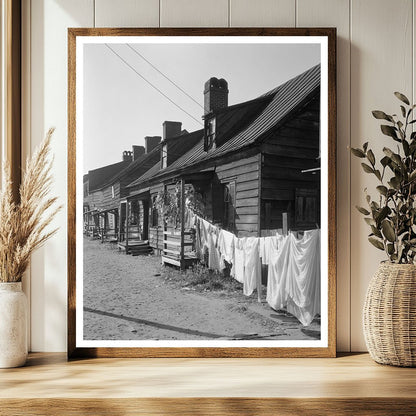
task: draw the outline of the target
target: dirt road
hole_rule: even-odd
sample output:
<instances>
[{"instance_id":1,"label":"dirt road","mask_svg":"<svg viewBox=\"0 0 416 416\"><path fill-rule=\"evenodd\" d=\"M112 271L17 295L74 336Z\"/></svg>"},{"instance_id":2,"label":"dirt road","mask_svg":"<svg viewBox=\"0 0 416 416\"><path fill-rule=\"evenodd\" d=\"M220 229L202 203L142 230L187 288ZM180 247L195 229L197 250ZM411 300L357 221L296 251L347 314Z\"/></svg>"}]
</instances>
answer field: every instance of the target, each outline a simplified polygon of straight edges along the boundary
<instances>
[{"instance_id":1,"label":"dirt road","mask_svg":"<svg viewBox=\"0 0 416 416\"><path fill-rule=\"evenodd\" d=\"M237 339L315 339L319 336L320 324L315 320L309 328L303 328L296 318L272 310L267 304L254 302L254 298L246 298L240 294L233 295L219 292L200 293L166 283L160 275L161 265L159 256L143 256L133 257L120 252L112 245L84 239L84 339L91 340L192 340Z\"/></svg>"}]
</instances>

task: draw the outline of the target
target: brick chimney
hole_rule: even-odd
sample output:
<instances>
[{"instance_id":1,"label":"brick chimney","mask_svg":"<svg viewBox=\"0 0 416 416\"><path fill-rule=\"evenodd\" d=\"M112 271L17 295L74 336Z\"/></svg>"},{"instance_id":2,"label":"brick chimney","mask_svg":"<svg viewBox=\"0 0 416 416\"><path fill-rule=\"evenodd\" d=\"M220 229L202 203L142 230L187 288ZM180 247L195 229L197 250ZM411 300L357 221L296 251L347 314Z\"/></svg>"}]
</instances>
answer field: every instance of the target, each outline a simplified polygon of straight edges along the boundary
<instances>
[{"instance_id":1,"label":"brick chimney","mask_svg":"<svg viewBox=\"0 0 416 416\"><path fill-rule=\"evenodd\" d=\"M131 162L133 159L133 152L131 151L123 151L122 158L123 162L127 162L125 161Z\"/></svg>"},{"instance_id":2,"label":"brick chimney","mask_svg":"<svg viewBox=\"0 0 416 416\"><path fill-rule=\"evenodd\" d=\"M146 154L151 152L154 148L156 148L161 141L161 136L146 136L145 139L145 152Z\"/></svg>"},{"instance_id":3,"label":"brick chimney","mask_svg":"<svg viewBox=\"0 0 416 416\"><path fill-rule=\"evenodd\" d=\"M169 149L169 144L167 140L180 135L181 133L182 123L173 121L165 121L163 124L163 139L161 149L161 157L160 155L161 163L161 168L163 169L167 167L171 161L171 157Z\"/></svg>"},{"instance_id":4,"label":"brick chimney","mask_svg":"<svg viewBox=\"0 0 416 416\"><path fill-rule=\"evenodd\" d=\"M204 115L217 110L225 108L228 106L228 95L229 91L228 88L228 84L226 80L222 78L218 80L216 77L212 77L205 83L204 90Z\"/></svg>"},{"instance_id":5,"label":"brick chimney","mask_svg":"<svg viewBox=\"0 0 416 416\"><path fill-rule=\"evenodd\" d=\"M133 156L133 161L137 160L137 159L145 153L145 148L144 146L134 145L132 146L133 152L132 150Z\"/></svg>"},{"instance_id":6,"label":"brick chimney","mask_svg":"<svg viewBox=\"0 0 416 416\"><path fill-rule=\"evenodd\" d=\"M181 122L171 121L164 121L163 126L163 141L164 141L173 137L180 135L181 131L182 124Z\"/></svg>"}]
</instances>

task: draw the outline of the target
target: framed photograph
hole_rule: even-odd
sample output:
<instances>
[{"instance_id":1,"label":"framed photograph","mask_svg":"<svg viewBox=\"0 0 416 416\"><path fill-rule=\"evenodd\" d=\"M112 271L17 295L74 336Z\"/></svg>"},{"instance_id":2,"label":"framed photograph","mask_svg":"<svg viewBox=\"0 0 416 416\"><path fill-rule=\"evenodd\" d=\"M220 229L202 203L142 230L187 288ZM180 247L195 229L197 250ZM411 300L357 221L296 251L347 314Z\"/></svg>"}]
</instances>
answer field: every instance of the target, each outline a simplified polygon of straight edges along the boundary
<instances>
[{"instance_id":1,"label":"framed photograph","mask_svg":"<svg viewBox=\"0 0 416 416\"><path fill-rule=\"evenodd\" d=\"M68 357L335 357L336 307L336 29L82 29L69 29L68 264Z\"/></svg>"}]
</instances>

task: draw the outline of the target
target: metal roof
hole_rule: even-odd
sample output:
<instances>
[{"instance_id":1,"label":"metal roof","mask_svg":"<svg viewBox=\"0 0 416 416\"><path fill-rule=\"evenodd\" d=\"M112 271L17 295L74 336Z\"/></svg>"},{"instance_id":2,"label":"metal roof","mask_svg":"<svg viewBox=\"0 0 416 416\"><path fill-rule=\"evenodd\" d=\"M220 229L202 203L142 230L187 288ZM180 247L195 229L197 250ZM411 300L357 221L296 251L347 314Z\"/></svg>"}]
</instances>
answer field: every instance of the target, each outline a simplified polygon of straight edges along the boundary
<instances>
[{"instance_id":1,"label":"metal roof","mask_svg":"<svg viewBox=\"0 0 416 416\"><path fill-rule=\"evenodd\" d=\"M152 163L147 169L140 172L142 175L130 183L127 187L133 187L144 180L151 178L159 172L160 168L160 146L167 142L169 145L169 157L173 160L172 164L185 153L195 146L200 140L203 136L203 129L191 133L181 134L177 136L163 142L158 148L158 156L156 160L153 157Z\"/></svg>"},{"instance_id":2,"label":"metal roof","mask_svg":"<svg viewBox=\"0 0 416 416\"><path fill-rule=\"evenodd\" d=\"M202 134L197 144L179 158L166 169L160 170L160 164L155 165L141 177L135 180L132 185L137 185L145 181L174 171L178 169L191 166L207 160L233 152L256 142L263 137L269 131L285 120L287 116L295 110L315 92L320 88L320 65L317 65L261 96L253 100L230 107L220 111L217 116L217 128L220 132L215 139L220 141L218 147L208 152L204 151L204 139Z\"/></svg>"},{"instance_id":3,"label":"metal roof","mask_svg":"<svg viewBox=\"0 0 416 416\"><path fill-rule=\"evenodd\" d=\"M89 190L94 191L102 188L109 180L113 176L118 174L129 165L132 161L121 161L119 162L89 171L88 174L84 175L84 183L87 179L89 182Z\"/></svg>"}]
</instances>

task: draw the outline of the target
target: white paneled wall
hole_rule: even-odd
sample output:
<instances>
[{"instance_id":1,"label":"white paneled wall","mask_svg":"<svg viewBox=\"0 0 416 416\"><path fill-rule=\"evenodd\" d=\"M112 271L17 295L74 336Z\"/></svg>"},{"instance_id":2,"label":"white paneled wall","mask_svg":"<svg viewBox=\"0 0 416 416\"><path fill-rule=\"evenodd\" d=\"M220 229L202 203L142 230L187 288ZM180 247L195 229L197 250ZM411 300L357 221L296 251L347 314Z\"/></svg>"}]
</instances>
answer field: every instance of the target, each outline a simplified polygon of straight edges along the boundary
<instances>
[{"instance_id":1,"label":"white paneled wall","mask_svg":"<svg viewBox=\"0 0 416 416\"><path fill-rule=\"evenodd\" d=\"M390 114L399 112L398 101L393 95L393 91L401 91L412 100L413 82L413 53L412 0L393 1L389 0L364 0L353 2L351 10L351 143L354 148L369 139L376 155L382 154L382 148L392 142L380 133L379 121L371 117L371 110L380 109ZM352 349L365 349L361 334L361 309L369 279L377 267L377 263L383 258L383 253L372 249L367 241L367 228L357 210L352 207L351 216L351 344ZM375 189L376 179L361 172L358 159L353 159L351 165L351 206L364 205L365 200L363 188Z\"/></svg>"},{"instance_id":2,"label":"white paneled wall","mask_svg":"<svg viewBox=\"0 0 416 416\"><path fill-rule=\"evenodd\" d=\"M145 0L24 0L24 130L23 145L25 155L29 155L48 127L54 125L57 129L54 142L55 162L55 193L66 201L67 101L67 27L205 27L337 27L338 35L337 50L338 120L338 267L337 300L338 308L337 328L338 351L357 351L365 349L361 327L361 309L368 281L382 257L367 242L367 229L353 207L363 203L363 188L373 186L373 179L360 172L358 160L351 160L347 145L357 146L368 139L375 143L375 149L378 154L385 142L380 136L378 124L371 116L372 108L395 112L394 90L402 91L414 100L416 87L414 82L415 50L415 0ZM65 209L55 223L61 228L58 235L41 251L34 256L31 269L31 285L27 287L31 302L31 347L33 351L64 351L66 346L66 212Z\"/></svg>"},{"instance_id":3,"label":"white paneled wall","mask_svg":"<svg viewBox=\"0 0 416 416\"><path fill-rule=\"evenodd\" d=\"M295 27L295 9L296 3L292 0L260 0L256 1L248 0L230 0L230 27Z\"/></svg>"}]
</instances>

